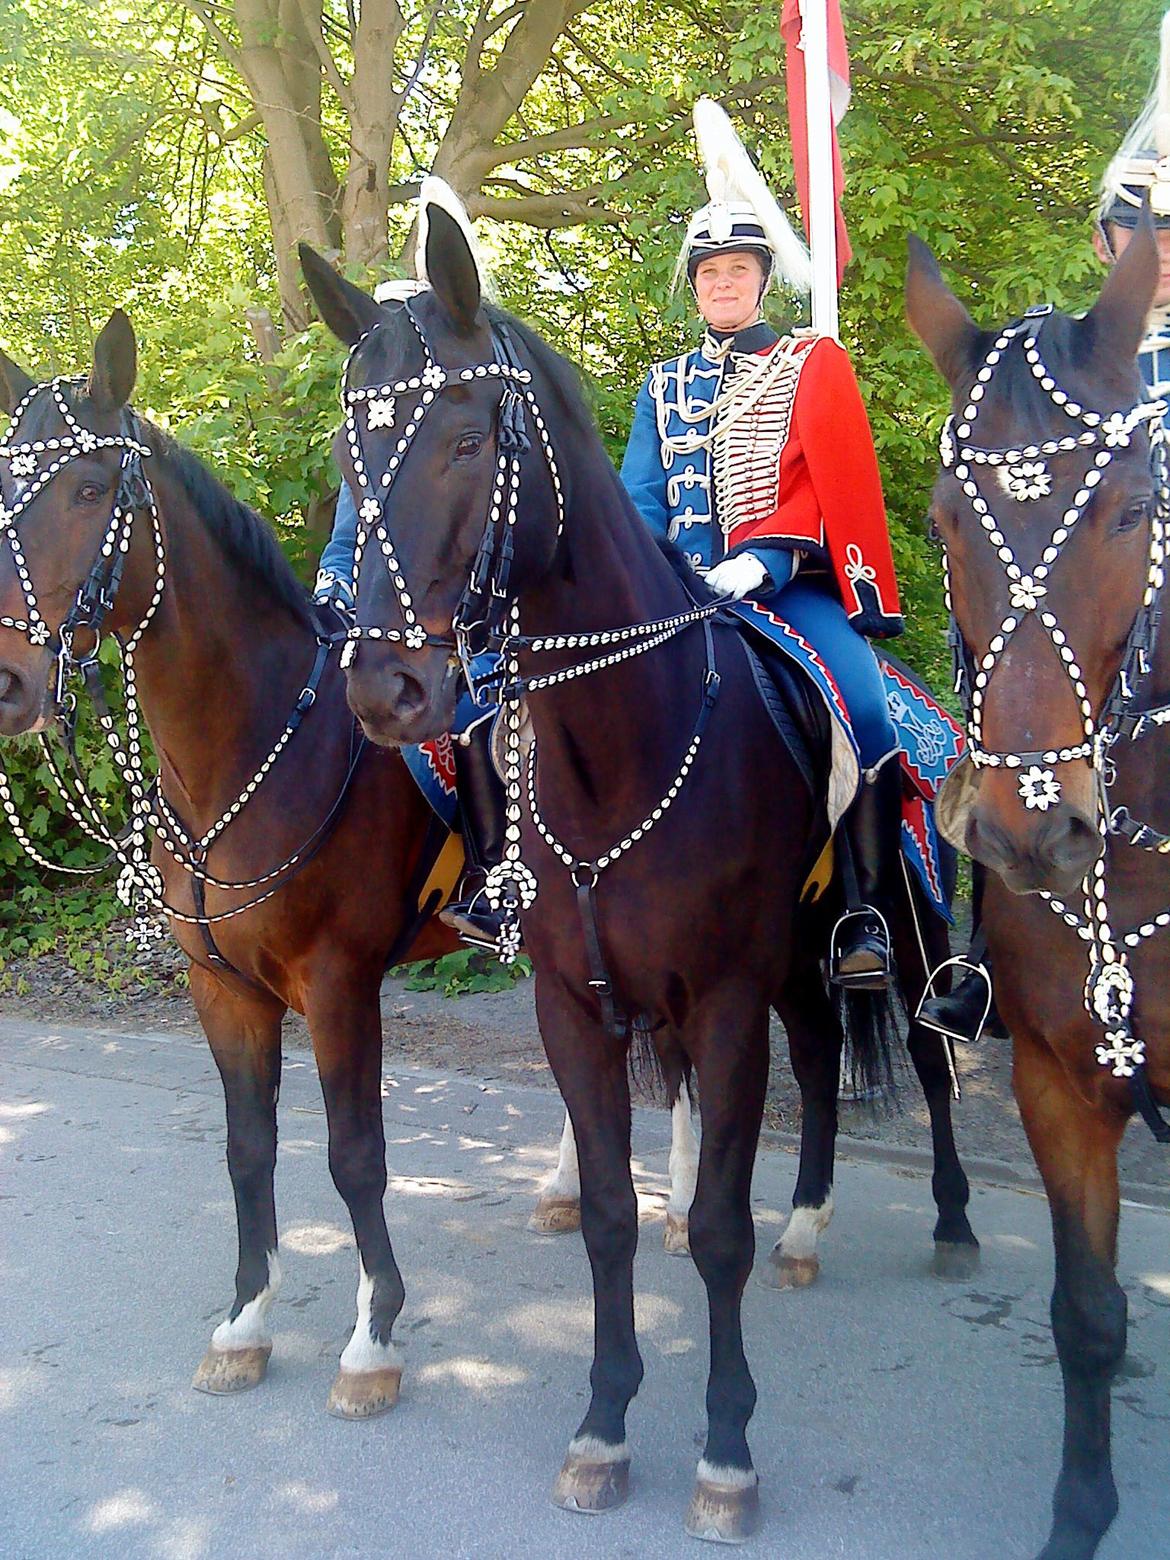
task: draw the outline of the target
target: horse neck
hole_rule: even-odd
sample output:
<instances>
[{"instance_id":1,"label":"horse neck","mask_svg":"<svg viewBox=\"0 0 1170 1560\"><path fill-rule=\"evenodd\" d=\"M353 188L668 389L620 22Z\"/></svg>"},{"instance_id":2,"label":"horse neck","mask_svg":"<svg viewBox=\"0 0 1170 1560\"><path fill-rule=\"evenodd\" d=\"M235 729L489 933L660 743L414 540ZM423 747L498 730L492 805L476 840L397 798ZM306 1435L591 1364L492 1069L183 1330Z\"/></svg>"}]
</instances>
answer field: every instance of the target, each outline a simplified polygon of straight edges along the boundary
<instances>
[{"instance_id":1,"label":"horse neck","mask_svg":"<svg viewBox=\"0 0 1170 1560\"><path fill-rule=\"evenodd\" d=\"M588 675L536 692L528 702L539 751L542 785L561 797L570 786L585 807L602 817L614 806L649 804L647 777L656 785L682 758L698 710L705 657L702 630L695 626L658 647ZM573 634L654 621L685 611L693 604L620 484L598 441L571 476L563 539L553 568L539 586L524 593L521 624L523 634ZM606 655L614 646L594 650L526 657L524 674L538 675L574 660Z\"/></svg>"},{"instance_id":2,"label":"horse neck","mask_svg":"<svg viewBox=\"0 0 1170 1560\"><path fill-rule=\"evenodd\" d=\"M194 832L209 826L236 797L272 747L308 678L314 654L314 635L262 585L249 578L226 556L186 494L161 471L154 483L166 555L165 585L160 605L135 654L135 668L142 709L156 751L164 793ZM137 558L153 578L153 559Z\"/></svg>"}]
</instances>

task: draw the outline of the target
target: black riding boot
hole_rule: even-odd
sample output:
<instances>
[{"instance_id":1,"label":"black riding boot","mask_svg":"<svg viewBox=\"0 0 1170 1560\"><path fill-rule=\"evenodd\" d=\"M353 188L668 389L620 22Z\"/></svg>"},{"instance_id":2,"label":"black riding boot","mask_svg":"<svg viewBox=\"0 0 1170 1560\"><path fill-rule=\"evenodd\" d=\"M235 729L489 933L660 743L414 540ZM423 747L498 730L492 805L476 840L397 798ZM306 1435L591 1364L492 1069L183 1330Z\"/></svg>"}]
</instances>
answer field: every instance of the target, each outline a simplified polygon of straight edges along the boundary
<instances>
[{"instance_id":1,"label":"black riding boot","mask_svg":"<svg viewBox=\"0 0 1170 1560\"><path fill-rule=\"evenodd\" d=\"M991 962L982 928L982 903L985 869L974 863L972 893L973 930L971 942L965 958L973 966L947 994L928 997L920 1004L917 1016L920 1022L952 1039L973 1043L985 1035L993 1039L1007 1039L1007 1034L994 1002Z\"/></svg>"},{"instance_id":2,"label":"black riding boot","mask_svg":"<svg viewBox=\"0 0 1170 1560\"><path fill-rule=\"evenodd\" d=\"M841 853L841 876L847 907L833 934L830 955L830 981L847 989L881 991L889 985L892 956L888 926L883 908L896 871L900 834L901 776L896 755L885 761L872 781L865 782L843 821L839 838Z\"/></svg>"},{"instance_id":3,"label":"black riding boot","mask_svg":"<svg viewBox=\"0 0 1170 1560\"><path fill-rule=\"evenodd\" d=\"M502 860L505 822L505 789L490 756L491 719L481 720L470 730L470 743L454 742L456 781L466 862L458 896L441 912L440 919L473 945L495 946L501 927L502 913L491 909L483 892L487 872Z\"/></svg>"}]
</instances>

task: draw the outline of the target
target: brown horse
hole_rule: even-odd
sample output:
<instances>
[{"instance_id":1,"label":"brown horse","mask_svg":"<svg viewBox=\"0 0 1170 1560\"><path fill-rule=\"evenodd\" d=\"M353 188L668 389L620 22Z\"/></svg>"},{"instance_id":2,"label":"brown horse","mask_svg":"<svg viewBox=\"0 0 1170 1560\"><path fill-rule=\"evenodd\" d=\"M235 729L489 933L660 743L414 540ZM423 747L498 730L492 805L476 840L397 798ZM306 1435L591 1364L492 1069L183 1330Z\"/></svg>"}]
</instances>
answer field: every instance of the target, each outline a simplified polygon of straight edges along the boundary
<instances>
[{"instance_id":1,"label":"brown horse","mask_svg":"<svg viewBox=\"0 0 1170 1560\"><path fill-rule=\"evenodd\" d=\"M530 687L535 760L506 745L509 805L504 892L520 895L533 867L541 888L524 917L542 1037L575 1132L580 1165L581 1223L594 1280L595 1344L590 1405L569 1447L553 1498L570 1509L600 1511L625 1499L630 1464L624 1421L643 1371L634 1331L632 1266L638 1228L630 1165L630 1033L651 1037L672 1095L693 1066L704 1128L689 1224L692 1255L707 1289L711 1338L707 1437L686 1526L696 1536L735 1541L755 1523L758 1487L745 1432L756 1401L741 1334L741 1298L755 1251L750 1186L769 1063L768 1007L776 1006L820 1081L805 1121L806 1166L817 1190L803 1234L814 1237L831 1182L840 1032L817 967L828 931L797 911L801 890L823 838L823 799L763 709L737 629L705 612L637 515L604 452L570 369L533 332L481 304L480 278L464 230L441 204L427 205L429 291L387 312L304 249L305 273L324 319L353 348L339 458L358 499L359 529L376 567L360 571L359 627L348 656L349 700L370 734L384 743L416 742L447 728L462 674L454 630L472 591L492 622L501 601L523 602L525 635L507 675L536 674L541 642L589 655ZM947 1170L939 1175L941 1241L977 1250L963 1211L967 1184L955 1157L946 1116ZM946 1071L936 1038L923 1031L911 1040L945 1113ZM679 618L688 626L669 647L638 655L642 626ZM605 664L585 681L574 674L596 657ZM515 798L522 771L527 773L527 810Z\"/></svg>"},{"instance_id":2,"label":"brown horse","mask_svg":"<svg viewBox=\"0 0 1170 1560\"><path fill-rule=\"evenodd\" d=\"M24 402L0 466L4 515L19 540L0 534L0 614L17 623L38 619L42 633L0 627L0 735L39 729L54 715L58 635L95 563L118 496L124 445L99 442L131 438L150 450L140 462L157 504L158 546L140 486L123 571L102 629L126 637L148 616L161 560L163 588L135 655L138 692L159 762L161 795L191 840L200 840L258 774L296 707L305 706L303 731L289 742L209 852L192 850L188 865L215 876L204 884L156 842L152 851L168 904L193 919L171 923L189 957L192 995L224 1084L228 1159L237 1212L239 1251L235 1298L194 1378L196 1388L221 1394L258 1384L272 1348L266 1318L280 1279L273 1186L283 1017L290 1007L308 1019L327 1111L330 1171L350 1211L359 1254L358 1319L328 1400L331 1412L358 1419L391 1407L397 1396L400 1366L391 1332L404 1297L382 1210L386 1179L381 1097L380 979L390 957L446 952L453 940L436 922L419 927L407 898L429 829L429 809L399 756L361 748L334 655L321 668L315 699L302 697L321 645L310 602L264 522L232 497L191 454L126 408L135 379L136 345L127 317L116 312L97 340L89 382L58 385L67 409L0 353L0 397L10 413ZM274 882L257 881L299 852L300 860ZM216 880L256 885L241 892L216 888ZM41 485L50 460L61 468Z\"/></svg>"},{"instance_id":3,"label":"brown horse","mask_svg":"<svg viewBox=\"0 0 1170 1560\"><path fill-rule=\"evenodd\" d=\"M1168 497L1160 409L1146 404L1134 360L1160 272L1149 213L1083 320L1039 309L997 333L979 331L945 284L929 250L912 240L907 287L907 315L953 391L931 514L945 551L973 758L949 807L957 841L991 869L983 910L999 1006L1013 1037L1015 1097L1050 1200L1056 1259L1052 1320L1066 1394L1063 1461L1054 1499L1054 1522L1041 1560L1089 1560L1118 1509L1110 1455L1110 1383L1126 1347L1126 1299L1114 1276L1119 1208L1117 1148L1134 1108L1164 1137L1155 1099L1170 1100L1170 953L1160 930L1170 923L1170 859L1167 854L1169 762L1157 730L1170 707L1170 640L1155 633L1161 608Z\"/></svg>"}]
</instances>

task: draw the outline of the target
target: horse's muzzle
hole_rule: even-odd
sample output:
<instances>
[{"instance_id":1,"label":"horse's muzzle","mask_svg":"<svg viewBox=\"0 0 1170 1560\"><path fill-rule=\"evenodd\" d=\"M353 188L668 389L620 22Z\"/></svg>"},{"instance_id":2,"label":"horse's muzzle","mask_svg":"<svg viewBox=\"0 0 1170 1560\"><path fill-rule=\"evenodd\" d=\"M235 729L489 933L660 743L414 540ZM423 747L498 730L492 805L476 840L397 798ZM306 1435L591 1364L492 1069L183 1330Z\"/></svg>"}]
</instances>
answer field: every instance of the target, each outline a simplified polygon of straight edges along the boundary
<instances>
[{"instance_id":1,"label":"horse's muzzle","mask_svg":"<svg viewBox=\"0 0 1170 1560\"><path fill-rule=\"evenodd\" d=\"M433 739L451 730L459 686L457 670L450 666L448 653L439 647L405 657L392 646L364 639L346 673L348 703L370 741L386 746L414 745Z\"/></svg>"},{"instance_id":2,"label":"horse's muzzle","mask_svg":"<svg viewBox=\"0 0 1170 1560\"><path fill-rule=\"evenodd\" d=\"M33 675L29 670L0 661L0 737L9 737L39 729L46 723L49 714L48 703L50 695L47 676Z\"/></svg>"},{"instance_id":3,"label":"horse's muzzle","mask_svg":"<svg viewBox=\"0 0 1170 1560\"><path fill-rule=\"evenodd\" d=\"M977 802L969 814L965 834L966 849L973 858L997 873L1011 891L1018 894L1048 892L1063 898L1077 890L1084 877L1102 852L1103 844L1095 821L1072 803L1060 801L1026 829L1010 828Z\"/></svg>"}]
</instances>

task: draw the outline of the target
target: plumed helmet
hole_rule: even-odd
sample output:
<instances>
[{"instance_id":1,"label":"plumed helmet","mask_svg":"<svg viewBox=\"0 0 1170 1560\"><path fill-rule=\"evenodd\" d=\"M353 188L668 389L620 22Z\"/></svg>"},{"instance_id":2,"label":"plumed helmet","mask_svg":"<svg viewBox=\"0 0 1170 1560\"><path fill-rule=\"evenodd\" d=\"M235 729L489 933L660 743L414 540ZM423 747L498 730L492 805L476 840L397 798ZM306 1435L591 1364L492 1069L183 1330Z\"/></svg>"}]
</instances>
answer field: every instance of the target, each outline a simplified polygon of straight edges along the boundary
<instances>
[{"instance_id":1,"label":"plumed helmet","mask_svg":"<svg viewBox=\"0 0 1170 1560\"><path fill-rule=\"evenodd\" d=\"M1108 166L1102 183L1097 213L1098 221L1126 227L1136 227L1145 198L1149 199L1154 219L1159 227L1170 228L1170 12L1166 12L1161 22L1159 67L1154 87L1141 112L1128 131L1116 155Z\"/></svg>"},{"instance_id":2,"label":"plumed helmet","mask_svg":"<svg viewBox=\"0 0 1170 1560\"><path fill-rule=\"evenodd\" d=\"M764 265L765 283L775 280L803 293L811 287L811 266L808 251L783 214L723 109L711 99L699 98L693 108L696 141L705 166L709 201L694 213L686 231L675 272L675 286L685 273L692 284L697 267L707 255L732 251L756 253Z\"/></svg>"}]
</instances>

